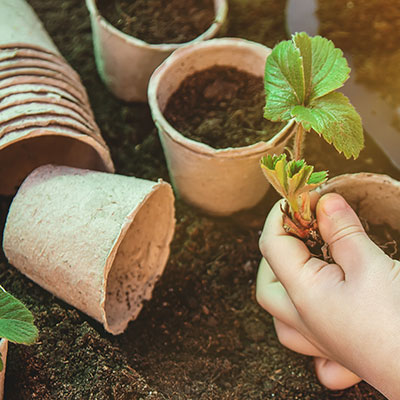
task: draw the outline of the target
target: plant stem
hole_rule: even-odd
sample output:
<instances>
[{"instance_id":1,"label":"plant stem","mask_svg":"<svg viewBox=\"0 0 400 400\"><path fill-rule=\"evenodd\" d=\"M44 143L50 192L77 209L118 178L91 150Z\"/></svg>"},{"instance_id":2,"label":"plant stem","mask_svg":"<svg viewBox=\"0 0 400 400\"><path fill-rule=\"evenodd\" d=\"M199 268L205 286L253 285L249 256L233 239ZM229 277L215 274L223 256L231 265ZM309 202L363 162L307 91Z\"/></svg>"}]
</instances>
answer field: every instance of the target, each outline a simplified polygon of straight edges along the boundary
<instances>
[{"instance_id":1,"label":"plant stem","mask_svg":"<svg viewBox=\"0 0 400 400\"><path fill-rule=\"evenodd\" d=\"M294 140L294 156L295 160L297 160L301 159L302 153L302 149L304 137L304 130L301 124L297 122L297 127Z\"/></svg>"}]
</instances>

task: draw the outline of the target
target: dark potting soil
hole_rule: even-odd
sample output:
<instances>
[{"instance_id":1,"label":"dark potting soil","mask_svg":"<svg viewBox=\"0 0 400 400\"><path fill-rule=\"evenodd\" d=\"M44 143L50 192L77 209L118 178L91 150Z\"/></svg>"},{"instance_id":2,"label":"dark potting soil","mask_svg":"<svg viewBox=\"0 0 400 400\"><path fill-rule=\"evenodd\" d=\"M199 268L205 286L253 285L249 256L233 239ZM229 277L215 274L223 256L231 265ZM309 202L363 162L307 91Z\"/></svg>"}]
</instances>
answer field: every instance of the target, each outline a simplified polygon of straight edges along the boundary
<instances>
[{"instance_id":1,"label":"dark potting soil","mask_svg":"<svg viewBox=\"0 0 400 400\"><path fill-rule=\"evenodd\" d=\"M378 91L385 100L396 106L400 106L400 82L399 75L400 53L400 2L396 0L359 0L355 1L339 0L319 0L318 16L320 21L320 34L332 40L338 47L351 54L354 65L357 80Z\"/></svg>"},{"instance_id":2,"label":"dark potting soil","mask_svg":"<svg viewBox=\"0 0 400 400\"><path fill-rule=\"evenodd\" d=\"M400 233L387 224L373 225L362 219L361 220L365 230L370 238L389 256L394 259L399 260L400 258L399 248L400 240Z\"/></svg>"},{"instance_id":3,"label":"dark potting soil","mask_svg":"<svg viewBox=\"0 0 400 400\"><path fill-rule=\"evenodd\" d=\"M167 0L98 0L97 4L100 12L109 22L122 31L127 34L152 44L173 43L184 43L192 40L206 31L214 21L215 17L214 0Z\"/></svg>"},{"instance_id":4,"label":"dark potting soil","mask_svg":"<svg viewBox=\"0 0 400 400\"><path fill-rule=\"evenodd\" d=\"M263 118L263 108L265 104L265 97L262 78L230 66L214 66L195 73L185 78L177 90L170 97L164 111L164 116L172 126L186 137L209 145L215 148L241 147L268 140L281 130L285 124L281 123L273 123Z\"/></svg>"},{"instance_id":5,"label":"dark potting soil","mask_svg":"<svg viewBox=\"0 0 400 400\"><path fill-rule=\"evenodd\" d=\"M146 302L137 320L131 322L125 333L116 337L108 335L100 324L59 300L26 278L0 256L0 282L8 290L26 303L33 312L40 332L39 342L32 346L10 345L6 377L6 400L166 400L295 400L384 400L383 396L364 382L346 390L331 392L320 385L315 377L311 358L292 352L279 345L271 318L255 301L255 282L260 255L257 242L266 215L278 196L270 190L266 197L255 209L237 214L231 218L213 218L203 215L177 199L176 204L177 227L166 269L156 286L151 301ZM109 146L118 173L154 180L161 178L169 180L163 153L147 104L128 104L117 100L109 94L97 74L93 56L89 17L83 0L29 0L66 59L80 74L87 89L96 119ZM272 48L277 41L286 39L284 13L285 2L276 0L230 0L229 29L226 36L238 36L258 41ZM306 159L319 170L328 168L331 177L344 172L373 171L388 173L398 179L399 175L369 137L358 161L347 161L313 132L306 137ZM11 198L0 198L0 211L2 228Z\"/></svg>"}]
</instances>

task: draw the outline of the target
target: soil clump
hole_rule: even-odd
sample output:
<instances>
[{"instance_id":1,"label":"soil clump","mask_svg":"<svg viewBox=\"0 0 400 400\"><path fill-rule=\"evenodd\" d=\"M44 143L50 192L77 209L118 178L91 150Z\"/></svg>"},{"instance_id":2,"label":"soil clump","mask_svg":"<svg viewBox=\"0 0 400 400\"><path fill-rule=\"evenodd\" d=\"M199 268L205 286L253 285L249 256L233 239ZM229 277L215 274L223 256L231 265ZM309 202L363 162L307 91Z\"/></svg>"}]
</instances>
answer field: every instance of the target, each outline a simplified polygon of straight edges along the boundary
<instances>
[{"instance_id":1,"label":"soil clump","mask_svg":"<svg viewBox=\"0 0 400 400\"><path fill-rule=\"evenodd\" d=\"M113 25L120 30L127 34L152 44L173 43L182 43L190 41L199 36L209 28L215 19L214 0L113 0L98 0L98 7L102 15Z\"/></svg>"},{"instance_id":2,"label":"soil clump","mask_svg":"<svg viewBox=\"0 0 400 400\"><path fill-rule=\"evenodd\" d=\"M214 66L195 73L185 78L179 87L170 97L164 112L167 120L177 130L186 137L209 145L214 148L222 148L247 146L262 141L267 141L283 128L284 123L274 123L267 120L263 117L263 109L265 105L265 96L262 78L233 67L225 66Z\"/></svg>"}]
</instances>

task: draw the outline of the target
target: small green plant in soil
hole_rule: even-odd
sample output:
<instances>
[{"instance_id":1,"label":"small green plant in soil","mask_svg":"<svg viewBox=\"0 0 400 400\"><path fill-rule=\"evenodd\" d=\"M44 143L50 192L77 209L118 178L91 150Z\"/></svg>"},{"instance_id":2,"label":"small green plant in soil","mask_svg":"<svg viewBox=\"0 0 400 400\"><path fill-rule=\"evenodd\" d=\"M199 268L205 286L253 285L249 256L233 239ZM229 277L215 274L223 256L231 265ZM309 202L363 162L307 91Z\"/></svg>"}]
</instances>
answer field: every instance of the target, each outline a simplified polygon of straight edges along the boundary
<instances>
[{"instance_id":1,"label":"small green plant in soil","mask_svg":"<svg viewBox=\"0 0 400 400\"><path fill-rule=\"evenodd\" d=\"M0 286L0 337L15 343L28 345L34 343L37 339L38 335L38 331L34 323L34 319L32 313L27 309L23 303L7 292L4 288ZM0 353L0 371L3 370L3 364Z\"/></svg>"},{"instance_id":2,"label":"small green plant in soil","mask_svg":"<svg viewBox=\"0 0 400 400\"><path fill-rule=\"evenodd\" d=\"M302 148L305 132L313 131L321 136L347 158L357 158L364 144L363 130L360 116L344 95L336 90L342 86L349 76L350 70L341 50L336 48L332 42L320 36L310 37L305 33L296 33L291 40L281 42L275 46L266 63L264 84L266 99L264 118L273 121L295 121L293 149L288 151L290 158L288 162L286 154L262 157L261 162L262 170L270 183L286 200L283 210L283 226L286 231L304 240L311 249L324 249L310 205L310 191L325 182L328 175L326 171L314 172L312 166L302 159Z\"/></svg>"},{"instance_id":3,"label":"small green plant in soil","mask_svg":"<svg viewBox=\"0 0 400 400\"><path fill-rule=\"evenodd\" d=\"M97 4L102 15L113 25L125 33L152 44L173 43L182 43L190 41L194 39L206 31L214 21L215 15L214 4L213 0L108 0L99 0Z\"/></svg>"}]
</instances>

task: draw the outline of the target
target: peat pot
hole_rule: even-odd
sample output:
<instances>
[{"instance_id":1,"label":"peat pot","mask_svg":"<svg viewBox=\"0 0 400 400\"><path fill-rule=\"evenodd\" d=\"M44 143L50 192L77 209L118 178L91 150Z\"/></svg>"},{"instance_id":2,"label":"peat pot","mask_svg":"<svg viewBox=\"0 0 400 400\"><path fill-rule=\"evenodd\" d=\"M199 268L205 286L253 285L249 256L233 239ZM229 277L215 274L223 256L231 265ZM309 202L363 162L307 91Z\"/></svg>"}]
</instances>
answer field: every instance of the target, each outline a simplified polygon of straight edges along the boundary
<instances>
[{"instance_id":1,"label":"peat pot","mask_svg":"<svg viewBox=\"0 0 400 400\"><path fill-rule=\"evenodd\" d=\"M24 0L1 0L0 5L0 44L21 43L42 47L58 55L59 51L44 28L41 22L30 5Z\"/></svg>"},{"instance_id":2,"label":"peat pot","mask_svg":"<svg viewBox=\"0 0 400 400\"><path fill-rule=\"evenodd\" d=\"M0 189L0 195L13 195L27 175L41 165L51 163L110 172L114 170L109 150L94 119L86 91L82 84L79 76L60 54L31 7L23 0L2 0L0 4Z\"/></svg>"},{"instance_id":3,"label":"peat pot","mask_svg":"<svg viewBox=\"0 0 400 400\"><path fill-rule=\"evenodd\" d=\"M185 137L168 122L163 113L170 97L186 77L194 73L217 65L233 67L260 77L264 77L265 61L271 50L260 44L237 38L220 38L189 45L177 50L162 63L153 74L149 82L148 97L153 119L157 127L165 155L172 183L176 192L182 199L212 215L229 215L235 212L255 206L265 195L269 186L260 168L260 158L266 154L281 153L289 137L293 125L292 121L268 141L263 141L244 147L216 149L206 144Z\"/></svg>"},{"instance_id":4,"label":"peat pot","mask_svg":"<svg viewBox=\"0 0 400 400\"><path fill-rule=\"evenodd\" d=\"M102 323L106 330L114 334L122 333L130 320L135 319L143 306L143 301L151 299L153 287L162 274L169 255L169 245L173 235L175 223L174 212L174 198L170 185L162 181L154 182L132 177L61 166L46 165L36 169L26 178L14 198L8 214L3 237L3 249L10 263L40 286Z\"/></svg>"},{"instance_id":5,"label":"peat pot","mask_svg":"<svg viewBox=\"0 0 400 400\"><path fill-rule=\"evenodd\" d=\"M387 224L395 230L399 230L400 222L400 182L386 175L370 173L355 173L341 175L328 180L324 185L317 189L321 194L332 192L341 194L357 213L359 217L363 218L371 225Z\"/></svg>"},{"instance_id":6,"label":"peat pot","mask_svg":"<svg viewBox=\"0 0 400 400\"><path fill-rule=\"evenodd\" d=\"M149 78L156 67L175 50L188 44L202 41L214 37L218 32L226 19L227 11L227 0L214 0L215 18L211 26L201 35L189 42L176 44L152 44L131 36L121 31L108 22L100 13L95 0L86 0L86 4L90 13L95 59L99 74L106 85L115 96L126 101L147 101L147 89Z\"/></svg>"}]
</instances>

